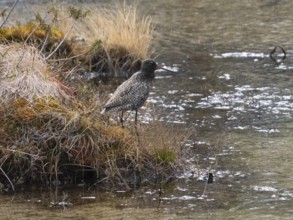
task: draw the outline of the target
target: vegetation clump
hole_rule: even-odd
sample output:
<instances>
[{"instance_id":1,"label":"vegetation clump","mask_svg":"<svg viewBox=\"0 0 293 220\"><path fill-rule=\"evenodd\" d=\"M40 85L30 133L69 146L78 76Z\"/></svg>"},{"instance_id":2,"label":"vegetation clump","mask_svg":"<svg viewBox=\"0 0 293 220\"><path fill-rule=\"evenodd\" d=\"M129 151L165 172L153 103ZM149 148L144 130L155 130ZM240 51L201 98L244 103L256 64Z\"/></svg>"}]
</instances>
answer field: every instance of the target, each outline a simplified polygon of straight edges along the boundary
<instances>
[{"instance_id":1,"label":"vegetation clump","mask_svg":"<svg viewBox=\"0 0 293 220\"><path fill-rule=\"evenodd\" d=\"M92 180L92 183L101 184L105 186L128 187L138 186L145 183L161 183L170 180L175 174L179 166L179 160L178 153L186 135L170 137L170 133L158 122L148 125L143 125L137 128L130 125L125 128L114 122L110 122L100 114L102 103L92 92L87 92L86 98L79 93L78 86L72 87L66 84L62 65L60 69L54 64L55 54L62 45L72 45L66 40L69 33L53 26L47 26L43 18L37 16L38 23L32 23L10 27L0 28L0 181L1 189L14 189L19 184L35 183L40 184L73 184L83 181ZM94 13L88 14L70 7L69 14L74 20L81 18L92 31L90 40L94 46L90 47L87 53L80 52L74 55L81 61L85 61L88 66L83 68L88 70L105 71L114 75L122 71L134 70L139 67L139 62L148 55L152 29L150 20L147 18L139 22L135 8L123 6L119 11L101 10L99 16ZM51 10L54 16L52 22L58 24L58 10ZM71 72L76 74L77 63L72 63ZM64 53L65 59L72 60L71 53ZM87 178L87 173L92 178ZM80 32L86 32L81 28Z\"/></svg>"},{"instance_id":2,"label":"vegetation clump","mask_svg":"<svg viewBox=\"0 0 293 220\"><path fill-rule=\"evenodd\" d=\"M25 42L38 48L45 54L51 54L55 48L59 45L58 50L54 55L54 57L65 57L71 55L72 51L69 43L67 42L60 43L64 38L64 33L59 29L56 26L43 23L36 23L31 22L33 23L29 23L21 25L20 24L13 26L8 27L4 27L0 29L0 40L3 44L7 43L16 42Z\"/></svg>"},{"instance_id":3,"label":"vegetation clump","mask_svg":"<svg viewBox=\"0 0 293 220\"><path fill-rule=\"evenodd\" d=\"M47 11L47 15L42 15L39 12L35 13L35 19L25 24L18 23L13 26L5 27L0 27L0 43L23 42L32 45L37 48L45 55L46 59L69 61L75 61L70 63L72 65L80 65L83 72L96 72L98 77L103 79L116 77L121 78L126 78L139 69L142 60L150 56L150 48L153 32L153 27L151 19L147 17L140 16L135 6L128 5L124 4L118 4L112 8L104 8L100 7L95 4L91 4L86 8L82 9L71 6L65 8L53 6Z\"/></svg>"},{"instance_id":4,"label":"vegetation clump","mask_svg":"<svg viewBox=\"0 0 293 220\"><path fill-rule=\"evenodd\" d=\"M130 126L123 128L118 124L108 122L100 113L102 103L95 101L95 96L82 99L73 93L73 89L63 84L58 78L58 74L52 71L52 66L47 61L39 50L34 47L21 44L11 43L9 44L0 44L0 182L3 189L15 189L18 183L61 184L72 184L91 179L96 184L104 184L104 186L126 187L130 188L145 183L163 182L173 177L179 166L177 155L185 136L170 138L170 133L161 131L165 128L159 123L141 126L138 131Z\"/></svg>"},{"instance_id":5,"label":"vegetation clump","mask_svg":"<svg viewBox=\"0 0 293 220\"><path fill-rule=\"evenodd\" d=\"M18 25L10 27L2 28L0 30L0 34L1 40L14 41L18 42L22 42L28 39L32 40L43 39L48 35L49 40L53 40L57 41L58 40L62 40L64 36L62 32L55 27L51 27L48 25L43 25L35 23L27 23L29 24L22 25Z\"/></svg>"},{"instance_id":6,"label":"vegetation clump","mask_svg":"<svg viewBox=\"0 0 293 220\"><path fill-rule=\"evenodd\" d=\"M79 33L88 43L87 50L89 51L84 58L89 71L106 72L108 77L120 77L136 71L140 68L141 61L149 56L151 43L153 32L153 27L151 19L148 17L140 17L135 6L127 6L125 3L122 5L117 5L113 8L102 8L95 5L89 6L90 14L82 20L77 23L74 33Z\"/></svg>"},{"instance_id":7,"label":"vegetation clump","mask_svg":"<svg viewBox=\"0 0 293 220\"><path fill-rule=\"evenodd\" d=\"M0 52L1 56L0 61L0 99L5 103L20 98L24 98L25 100L32 101L36 98L48 98L50 97L60 101L65 100L69 100L70 98L68 94L69 90L64 89L65 86L55 78L45 59L40 52L40 51L33 47L26 45L14 44L0 44Z\"/></svg>"}]
</instances>

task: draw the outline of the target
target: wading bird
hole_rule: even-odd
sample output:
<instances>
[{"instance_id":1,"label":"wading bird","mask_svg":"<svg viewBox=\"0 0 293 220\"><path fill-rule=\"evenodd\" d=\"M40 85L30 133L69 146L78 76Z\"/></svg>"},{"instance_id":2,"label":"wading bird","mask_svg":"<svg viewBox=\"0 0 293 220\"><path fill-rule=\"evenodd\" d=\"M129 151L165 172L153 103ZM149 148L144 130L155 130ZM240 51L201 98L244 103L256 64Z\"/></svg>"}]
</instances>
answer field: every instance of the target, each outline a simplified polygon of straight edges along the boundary
<instances>
[{"instance_id":1,"label":"wading bird","mask_svg":"<svg viewBox=\"0 0 293 220\"><path fill-rule=\"evenodd\" d=\"M116 90L113 95L108 101L105 105L101 113L121 111L121 116L120 121L123 127L123 115L124 111L131 110L131 111L135 110L135 124L137 124L137 117L138 109L143 106L148 97L150 84L155 77L155 70L159 69L163 69L169 71L171 71L161 67L157 65L155 61L150 59L145 59L142 63L140 71L135 73L126 81L119 86Z\"/></svg>"}]
</instances>

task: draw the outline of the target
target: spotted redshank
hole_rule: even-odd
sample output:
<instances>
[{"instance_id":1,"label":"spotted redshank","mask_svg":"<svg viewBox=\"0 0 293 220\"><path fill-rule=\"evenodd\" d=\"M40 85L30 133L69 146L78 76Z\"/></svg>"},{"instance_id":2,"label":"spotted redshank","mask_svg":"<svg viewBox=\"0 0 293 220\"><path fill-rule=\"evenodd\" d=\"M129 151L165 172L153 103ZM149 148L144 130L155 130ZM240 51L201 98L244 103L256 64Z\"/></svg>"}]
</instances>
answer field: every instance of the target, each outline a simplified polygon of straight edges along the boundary
<instances>
[{"instance_id":1,"label":"spotted redshank","mask_svg":"<svg viewBox=\"0 0 293 220\"><path fill-rule=\"evenodd\" d=\"M121 111L121 116L120 121L123 127L123 115L124 111L131 110L131 111L135 110L135 124L137 124L137 117L138 109L143 106L148 97L150 84L155 77L155 69L163 69L169 71L171 70L165 69L157 65L155 61L151 59L147 59L142 62L140 71L135 73L126 81L119 86L116 90L113 95L108 101L105 105L101 113Z\"/></svg>"}]
</instances>

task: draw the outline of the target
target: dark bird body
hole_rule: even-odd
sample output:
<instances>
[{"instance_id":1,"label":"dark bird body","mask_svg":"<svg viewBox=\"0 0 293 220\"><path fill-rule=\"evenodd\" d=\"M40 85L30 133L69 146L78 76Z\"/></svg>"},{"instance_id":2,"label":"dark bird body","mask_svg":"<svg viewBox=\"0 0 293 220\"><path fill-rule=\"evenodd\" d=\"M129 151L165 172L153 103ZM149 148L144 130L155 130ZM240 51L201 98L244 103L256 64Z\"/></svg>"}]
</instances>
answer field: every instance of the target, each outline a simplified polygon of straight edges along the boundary
<instances>
[{"instance_id":1,"label":"dark bird body","mask_svg":"<svg viewBox=\"0 0 293 220\"><path fill-rule=\"evenodd\" d=\"M123 112L129 110L135 110L136 112L135 119L135 123L137 123L137 112L139 108L143 106L148 97L150 84L155 76L155 70L159 68L157 64L152 59L148 59L143 61L140 71L135 73L126 81L119 86L116 90L113 95L108 101L105 105L101 113L109 112L122 111L121 123L123 123Z\"/></svg>"}]
</instances>

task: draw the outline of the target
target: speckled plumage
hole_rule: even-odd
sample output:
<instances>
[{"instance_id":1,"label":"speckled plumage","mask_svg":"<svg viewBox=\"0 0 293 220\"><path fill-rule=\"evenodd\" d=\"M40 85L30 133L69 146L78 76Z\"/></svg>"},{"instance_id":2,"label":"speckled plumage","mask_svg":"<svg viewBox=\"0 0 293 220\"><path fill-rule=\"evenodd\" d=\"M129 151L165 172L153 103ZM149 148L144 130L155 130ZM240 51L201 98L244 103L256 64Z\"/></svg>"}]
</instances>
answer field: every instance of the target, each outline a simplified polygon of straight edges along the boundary
<instances>
[{"instance_id":1,"label":"speckled plumage","mask_svg":"<svg viewBox=\"0 0 293 220\"><path fill-rule=\"evenodd\" d=\"M113 95L108 101L105 105L102 113L109 112L121 111L132 110L136 110L136 116L135 121L137 121L137 110L144 104L148 97L149 93L149 86L150 82L154 79L156 73L154 73L157 68L157 64L151 59L148 59L143 61L140 71L134 74L126 81L119 86L116 90Z\"/></svg>"}]
</instances>

